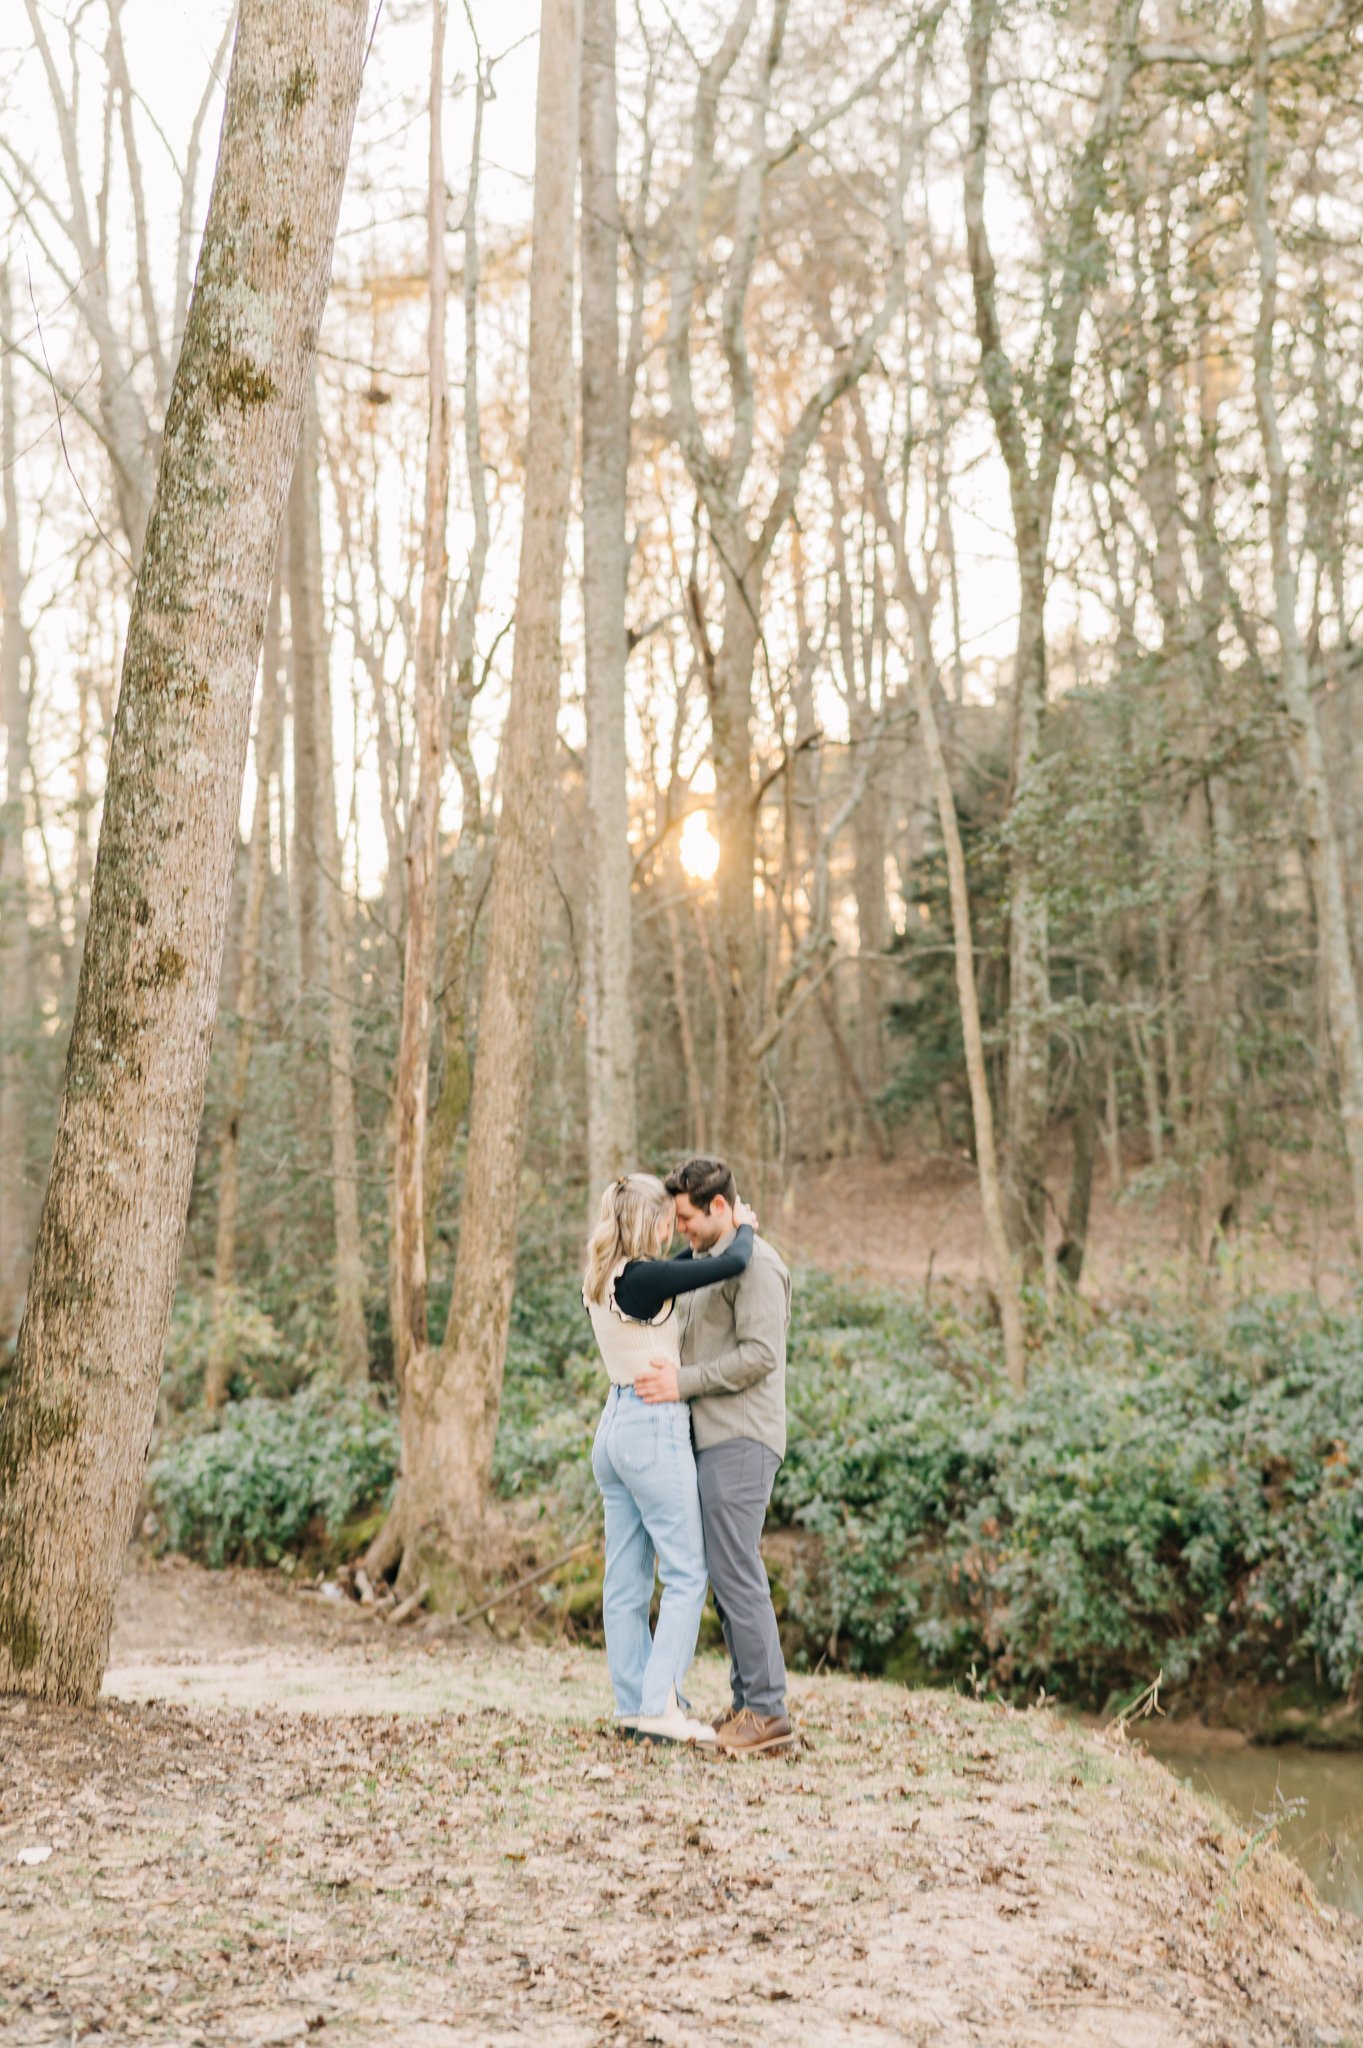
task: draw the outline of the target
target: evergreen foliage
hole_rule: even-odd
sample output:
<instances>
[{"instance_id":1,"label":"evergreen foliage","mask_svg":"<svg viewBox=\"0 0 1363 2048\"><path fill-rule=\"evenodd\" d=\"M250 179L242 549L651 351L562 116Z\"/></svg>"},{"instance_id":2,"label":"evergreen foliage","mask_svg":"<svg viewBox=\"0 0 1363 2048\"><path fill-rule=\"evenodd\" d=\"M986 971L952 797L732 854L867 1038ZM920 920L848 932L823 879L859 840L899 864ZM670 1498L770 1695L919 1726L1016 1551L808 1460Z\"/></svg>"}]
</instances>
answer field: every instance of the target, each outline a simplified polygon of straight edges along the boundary
<instances>
[{"instance_id":1,"label":"evergreen foliage","mask_svg":"<svg viewBox=\"0 0 1363 2048\"><path fill-rule=\"evenodd\" d=\"M1050 1337L1021 1399L1005 1388L994 1329L969 1315L803 1274L796 1289L790 1358L791 1443L774 1499L773 1522L794 1532L787 1615L792 1643L817 1653L832 1640L854 1667L915 1678L962 1679L974 1668L1008 1691L1046 1690L1095 1706L1162 1669L1171 1687L1239 1674L1275 1683L1307 1676L1344 1695L1363 1673L1363 1314L1328 1315L1290 1299L1241 1307L1219 1322L1170 1314L1122 1314ZM152 1467L149 1488L171 1544L209 1561L272 1562L286 1553L334 1556L345 1523L384 1504L396 1465L396 1429L387 1408L316 1380L284 1401L251 1396L166 1444ZM531 1268L517 1294L495 1466L497 1489L559 1535L592 1502L589 1449L602 1389L574 1279Z\"/></svg>"}]
</instances>

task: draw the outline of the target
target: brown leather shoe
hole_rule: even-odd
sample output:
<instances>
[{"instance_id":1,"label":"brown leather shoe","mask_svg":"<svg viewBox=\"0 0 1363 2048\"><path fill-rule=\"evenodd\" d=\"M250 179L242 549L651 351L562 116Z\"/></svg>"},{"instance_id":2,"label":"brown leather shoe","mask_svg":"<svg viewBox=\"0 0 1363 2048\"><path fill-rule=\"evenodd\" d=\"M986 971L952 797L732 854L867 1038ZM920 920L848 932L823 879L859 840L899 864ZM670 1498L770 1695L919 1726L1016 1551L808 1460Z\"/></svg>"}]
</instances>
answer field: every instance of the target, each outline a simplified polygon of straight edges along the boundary
<instances>
[{"instance_id":1,"label":"brown leather shoe","mask_svg":"<svg viewBox=\"0 0 1363 2048\"><path fill-rule=\"evenodd\" d=\"M745 1707L717 1729L715 1743L716 1751L721 1754L738 1756L763 1754L792 1747L794 1739L791 1725L786 1715L762 1717Z\"/></svg>"},{"instance_id":2,"label":"brown leather shoe","mask_svg":"<svg viewBox=\"0 0 1363 2048\"><path fill-rule=\"evenodd\" d=\"M736 1720L741 1710L738 1706L730 1705L721 1715L712 1722L716 1734Z\"/></svg>"}]
</instances>

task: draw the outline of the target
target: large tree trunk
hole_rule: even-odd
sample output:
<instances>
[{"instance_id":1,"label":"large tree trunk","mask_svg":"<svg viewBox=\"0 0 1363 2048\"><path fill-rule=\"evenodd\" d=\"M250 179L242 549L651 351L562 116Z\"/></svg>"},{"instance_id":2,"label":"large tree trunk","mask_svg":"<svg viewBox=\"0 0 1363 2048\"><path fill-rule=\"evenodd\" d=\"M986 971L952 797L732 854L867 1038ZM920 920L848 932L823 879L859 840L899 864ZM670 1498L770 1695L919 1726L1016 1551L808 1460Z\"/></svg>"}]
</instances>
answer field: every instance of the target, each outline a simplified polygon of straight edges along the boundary
<instances>
[{"instance_id":1,"label":"large tree trunk","mask_svg":"<svg viewBox=\"0 0 1363 2048\"><path fill-rule=\"evenodd\" d=\"M213 1410L227 1399L232 1366L232 1310L236 1287L236 1261L240 1204L240 1131L247 1104L257 1010L266 893L270 870L270 785L280 753L282 710L280 679L281 578L275 570L264 639L260 703L255 744L256 785L248 855L247 885L240 930L240 969L236 1004L237 1031L225 1121L219 1144L212 1335L204 1387L205 1406Z\"/></svg>"},{"instance_id":2,"label":"large tree trunk","mask_svg":"<svg viewBox=\"0 0 1363 2048\"><path fill-rule=\"evenodd\" d=\"M540 947L554 805L556 728L560 694L560 615L571 470L573 396L572 365L573 206L578 147L581 0L543 0L539 59L530 295L529 400L525 494L511 694L501 758L502 803L497 830L456 1278L443 1347L412 1356L404 1391L404 1580L426 1579L438 1604L453 1599L476 1561L486 1511L515 1269L521 1174L532 1080Z\"/></svg>"},{"instance_id":3,"label":"large tree trunk","mask_svg":"<svg viewBox=\"0 0 1363 2048\"><path fill-rule=\"evenodd\" d=\"M25 860L26 799L23 787L29 771L31 652L22 616L25 586L18 517L18 456L13 383L14 358L11 349L0 347L0 467L3 471L4 528L0 538L0 710L6 734L5 800L0 817L0 1342L8 1340L18 1319L24 1291L23 1271L31 1222L27 1183L30 1092L24 1081L23 1040L29 1011L33 970ZM0 335L12 332L8 270L0 264ZM25 687L25 659L29 659L29 687Z\"/></svg>"},{"instance_id":4,"label":"large tree trunk","mask_svg":"<svg viewBox=\"0 0 1363 2048\"><path fill-rule=\"evenodd\" d=\"M581 247L583 589L585 656L587 855L585 982L589 1190L593 1213L603 1183L636 1162L635 1054L631 1002L631 858L629 845L625 707L627 542L626 515L630 393L620 367L619 306L620 209L617 183L616 0L586 0L583 30Z\"/></svg>"},{"instance_id":5,"label":"large tree trunk","mask_svg":"<svg viewBox=\"0 0 1363 2048\"><path fill-rule=\"evenodd\" d=\"M223 133L194 294L168 412L157 483L128 631L88 930L54 1154L10 1391L0 1421L0 1688L74 1702L94 1701L104 1667L116 1588L143 1473L186 1217L218 989L255 678L280 527L327 287L362 64L364 0L243 0L229 83Z\"/></svg>"},{"instance_id":6,"label":"large tree trunk","mask_svg":"<svg viewBox=\"0 0 1363 2048\"><path fill-rule=\"evenodd\" d=\"M288 559L296 737L305 704L312 746L310 839L299 825L296 836L297 862L312 872L312 888L306 892L300 875L299 899L325 936L328 1096L334 1229L334 1291L337 1371L344 1380L362 1383L368 1376L368 1351L363 1309L364 1275L358 1200L357 1142L353 1084L353 1058L340 845L335 800L330 657L323 585L320 489L320 428L314 382L309 394L289 505L290 534ZM304 974L305 1001L311 992Z\"/></svg>"},{"instance_id":7,"label":"large tree trunk","mask_svg":"<svg viewBox=\"0 0 1363 2048\"><path fill-rule=\"evenodd\" d=\"M1296 616L1298 585L1291 552L1290 485L1273 384L1273 348L1277 283L1277 243L1268 193L1268 113L1270 66L1263 0L1251 0L1254 69L1248 161L1249 219L1259 265L1260 304L1253 349L1254 393L1268 485L1268 511L1277 634L1280 648L1279 689L1292 736L1302 798L1303 825L1315 900L1320 964L1340 1093L1340 1109L1350 1174L1355 1239L1363 1245L1363 1028L1349 932L1348 911L1320 725Z\"/></svg>"}]
</instances>

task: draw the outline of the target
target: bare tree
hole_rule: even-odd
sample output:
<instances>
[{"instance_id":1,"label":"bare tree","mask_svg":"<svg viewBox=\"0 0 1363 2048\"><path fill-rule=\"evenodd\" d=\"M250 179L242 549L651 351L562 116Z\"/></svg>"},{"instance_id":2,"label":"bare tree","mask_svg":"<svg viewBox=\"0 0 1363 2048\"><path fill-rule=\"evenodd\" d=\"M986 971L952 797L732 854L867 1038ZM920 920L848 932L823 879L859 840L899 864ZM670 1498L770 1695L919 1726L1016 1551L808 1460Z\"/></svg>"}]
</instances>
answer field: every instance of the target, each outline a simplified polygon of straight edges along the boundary
<instances>
[{"instance_id":1,"label":"bare tree","mask_svg":"<svg viewBox=\"0 0 1363 2048\"><path fill-rule=\"evenodd\" d=\"M187 302L203 132L236 22L235 6L230 12L192 124L182 173L176 295L170 350L163 335L152 288L148 210L134 123L134 98L122 39L122 0L106 0L109 23L103 117L105 173L92 211L92 184L81 159L82 116L77 68L85 35L70 23L71 83L65 82L39 0L24 0L28 21L48 89L66 191L54 194L10 139L0 137L0 181L47 261L64 284L94 346L99 368L98 408L91 414L74 391L61 390L61 403L87 421L102 442L109 457L118 516L134 565L140 557L155 474L155 428L169 392L168 364L182 329ZM133 217L135 268L145 347L153 368L152 412L144 404L135 370L139 350L133 337L122 332L111 295L107 171L116 122ZM50 366L24 344L8 322L2 340L50 378Z\"/></svg>"},{"instance_id":2,"label":"bare tree","mask_svg":"<svg viewBox=\"0 0 1363 2048\"><path fill-rule=\"evenodd\" d=\"M721 94L744 50L757 16L757 0L739 0L717 52L701 67L692 115L686 181L675 203L668 319L668 362L672 428L705 516L719 566L720 616L713 624L705 617L700 581L693 575L688 594L692 628L709 704L721 859L715 924L719 950L726 1098L717 1111L725 1149L743 1172L757 1172L762 1151L757 1047L763 1036L758 924L753 900L757 844L757 801L752 745L754 671L762 635L763 586L773 549L793 510L806 459L825 416L865 373L903 300L903 150L887 206L888 266L879 304L855 334L842 336L831 369L802 405L774 460L775 482L763 511L754 506L750 475L756 449L756 386L747 330L749 297L761 237L764 195L775 165L856 106L887 74L914 32L906 30L867 78L800 130L795 144L771 134L773 89L784 46L790 0L775 0L749 94L748 148L734 179L719 323L725 387L718 409L729 421L728 445L718 453L702 426L692 361L703 244L713 232L712 205Z\"/></svg>"},{"instance_id":3,"label":"bare tree","mask_svg":"<svg viewBox=\"0 0 1363 2048\"><path fill-rule=\"evenodd\" d=\"M1050 574L1049 541L1056 488L1066 445L1077 344L1100 247L1098 220L1105 163L1135 63L1139 0L1120 0L1094 117L1078 159L1061 232L1061 277L1046 322L1049 348L1033 420L1029 421L1017 372L1009 356L998 300L995 263L984 212L993 82L991 62L998 0L972 0L967 37L970 129L965 171L965 214L981 378L1008 478L1018 570L1020 603L1013 679L1012 814L1024 820L1039 773L1047 678L1045 607ZM1049 1094L1049 972L1045 888L1024 830L1014 841L1010 875L1010 967L1006 1187L1010 1238L1027 1274L1039 1272L1044 1252L1045 1206L1044 1148Z\"/></svg>"},{"instance_id":4,"label":"bare tree","mask_svg":"<svg viewBox=\"0 0 1363 2048\"><path fill-rule=\"evenodd\" d=\"M1026 1379L1025 1332L1016 1264L1007 1231L982 1027L967 871L959 820L938 717L941 683L932 643L930 607L914 576L901 520L893 515L883 467L876 455L863 408L855 406L862 467L877 520L893 549L895 592L911 632L909 666L917 714L947 867L955 968L985 1230L1000 1306L1009 1379L1020 1390Z\"/></svg>"},{"instance_id":5,"label":"bare tree","mask_svg":"<svg viewBox=\"0 0 1363 2048\"><path fill-rule=\"evenodd\" d=\"M299 878L301 972L305 1001L311 993L308 961L316 961L318 940L325 943L326 1049L333 1219L336 1364L341 1378L358 1383L367 1378L368 1354L363 1305L364 1277L359 1208L352 1042L341 853L336 812L329 639L323 587L320 430L315 380L307 404L290 499L288 560L296 770L305 708L310 751L308 812L295 812L295 870Z\"/></svg>"},{"instance_id":6,"label":"bare tree","mask_svg":"<svg viewBox=\"0 0 1363 2048\"><path fill-rule=\"evenodd\" d=\"M205 1376L204 1403L210 1409L221 1406L228 1396L233 1360L233 1323L240 1210L240 1134L248 1103L251 1063L257 1026L264 916L270 869L270 791L279 758L282 732L281 653L281 578L276 568L264 632L261 687L255 742L255 790L239 942L240 965L236 1001L236 1036L225 1118L218 1151L212 1338Z\"/></svg>"},{"instance_id":7,"label":"bare tree","mask_svg":"<svg viewBox=\"0 0 1363 2048\"><path fill-rule=\"evenodd\" d=\"M319 867L321 750L330 738L319 731L318 671L325 657L325 623L322 611L317 453L315 434L311 461L300 459L295 466L287 512L291 679L292 859L300 1018L310 1031L321 975L323 879ZM306 415L300 452L306 459L309 424Z\"/></svg>"},{"instance_id":8,"label":"bare tree","mask_svg":"<svg viewBox=\"0 0 1363 2048\"><path fill-rule=\"evenodd\" d=\"M444 941L440 973L441 1085L428 1132L425 1213L428 1241L458 1133L467 1113L471 1091L470 994L476 875L485 837L481 784L472 746L471 725L474 704L487 676L488 662L479 663L476 635L490 540L490 522L482 436L479 354L479 301L481 261L478 219L484 113L493 85L494 61L485 57L468 10L476 61L474 120L462 233L464 252L462 289L464 337L463 420L464 453L474 531L450 641L454 672L446 677L443 710L446 749L459 777L461 800L460 832L448 859L443 905Z\"/></svg>"},{"instance_id":9,"label":"bare tree","mask_svg":"<svg viewBox=\"0 0 1363 2048\"><path fill-rule=\"evenodd\" d=\"M446 362L447 265L445 251L446 198L442 132L445 0L433 0L427 217L429 410L420 604L415 654L417 781L408 825L405 943L397 1071L395 1084L393 1306L395 1354L406 1440L414 1365L428 1350L427 1302L426 1163L429 1063L434 1012L433 993L437 915L439 802L444 757L441 717L441 636L448 570L446 532L449 480L448 384ZM404 1440L403 1507L407 1504L411 1455Z\"/></svg>"},{"instance_id":10,"label":"bare tree","mask_svg":"<svg viewBox=\"0 0 1363 2048\"><path fill-rule=\"evenodd\" d=\"M581 246L583 586L585 658L587 844L586 1027L589 1190L593 1203L603 1183L635 1161L637 1149L631 977L632 960L625 689L627 650L625 610L627 573L626 502L632 374L622 371L619 328L619 274L622 227L618 187L615 0L586 0L583 29Z\"/></svg>"},{"instance_id":11,"label":"bare tree","mask_svg":"<svg viewBox=\"0 0 1363 2048\"><path fill-rule=\"evenodd\" d=\"M1315 897L1319 955L1332 1042L1338 1069L1341 1114L1349 1166L1355 1240L1363 1246L1363 1029L1338 836L1320 726L1297 618L1298 578L1293 555L1290 472L1284 447L1274 386L1274 333L1277 316L1278 251L1269 193L1269 96L1273 65L1263 0L1251 0L1252 76L1247 161L1247 212L1259 270L1259 305L1252 350L1254 397L1268 488L1268 517L1276 632L1280 651L1279 692L1292 741L1302 800L1303 825Z\"/></svg>"},{"instance_id":12,"label":"bare tree","mask_svg":"<svg viewBox=\"0 0 1363 2048\"><path fill-rule=\"evenodd\" d=\"M103 1669L123 1551L140 1488L186 1217L218 988L254 686L280 527L327 286L361 72L366 14L364 0L298 0L284 13L265 0L242 0L223 133L194 294L174 383L126 647L87 936L56 1142L12 1380L0 1421L0 1689L77 1702L94 1700Z\"/></svg>"},{"instance_id":13,"label":"bare tree","mask_svg":"<svg viewBox=\"0 0 1363 2048\"><path fill-rule=\"evenodd\" d=\"M3 529L0 533L0 710L5 732L5 796L0 818L0 1337L8 1337L14 1329L23 1295L23 1264L28 1249L31 1218L26 1181L29 1094L22 1076L22 1043L31 989L32 966L25 852L30 711L32 696L32 650L24 618L26 587L18 502L18 455L13 352L0 346L0 468L3 472ZM0 334L11 331L11 303L9 270L0 263Z\"/></svg>"},{"instance_id":14,"label":"bare tree","mask_svg":"<svg viewBox=\"0 0 1363 2048\"><path fill-rule=\"evenodd\" d=\"M530 292L529 391L525 492L510 707L501 748L501 788L457 1267L444 1341L438 1348L410 1345L403 1398L403 1583L427 1583L437 1604L448 1603L475 1565L484 1526L514 1278L520 1189L534 1053L535 1008L553 806L555 740L560 693L560 612L571 475L573 208L578 149L581 0L543 0L539 57Z\"/></svg>"}]
</instances>

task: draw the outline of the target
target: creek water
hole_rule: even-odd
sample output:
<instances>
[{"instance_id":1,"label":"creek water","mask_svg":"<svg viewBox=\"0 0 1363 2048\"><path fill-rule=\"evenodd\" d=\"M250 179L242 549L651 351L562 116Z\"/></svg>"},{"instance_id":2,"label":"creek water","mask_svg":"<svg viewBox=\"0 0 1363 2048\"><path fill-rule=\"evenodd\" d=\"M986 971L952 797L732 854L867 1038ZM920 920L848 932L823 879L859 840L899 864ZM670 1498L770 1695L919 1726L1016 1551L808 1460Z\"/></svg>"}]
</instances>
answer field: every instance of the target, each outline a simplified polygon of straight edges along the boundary
<instances>
[{"instance_id":1,"label":"creek water","mask_svg":"<svg viewBox=\"0 0 1363 2048\"><path fill-rule=\"evenodd\" d=\"M1146 1721L1133 1734L1176 1776L1191 1783L1195 1790L1212 1793L1252 1835L1279 1816L1278 1844L1306 1870L1322 1900L1363 1916L1363 1753L1322 1752L1297 1745L1199 1745L1175 1723L1167 1730Z\"/></svg>"}]
</instances>

